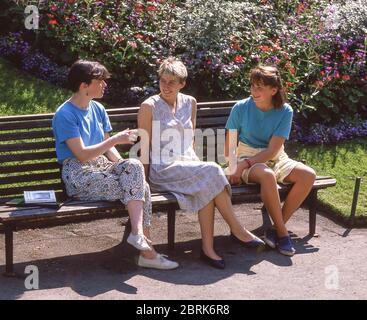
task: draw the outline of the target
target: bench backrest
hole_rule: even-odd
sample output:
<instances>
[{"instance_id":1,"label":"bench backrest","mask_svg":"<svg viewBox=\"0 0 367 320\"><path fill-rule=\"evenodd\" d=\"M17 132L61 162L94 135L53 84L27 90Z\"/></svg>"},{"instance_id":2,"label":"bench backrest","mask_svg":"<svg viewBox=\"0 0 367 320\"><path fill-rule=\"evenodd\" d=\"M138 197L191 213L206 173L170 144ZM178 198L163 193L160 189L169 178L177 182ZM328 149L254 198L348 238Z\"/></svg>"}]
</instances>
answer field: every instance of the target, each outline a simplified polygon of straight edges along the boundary
<instances>
[{"instance_id":1,"label":"bench backrest","mask_svg":"<svg viewBox=\"0 0 367 320\"><path fill-rule=\"evenodd\" d=\"M64 189L60 176L60 167L57 162L53 135L51 126L53 114L52 114L28 115L10 116L0 117L0 203L3 203L17 196L22 195L24 191L41 190L55 190L61 200L65 195ZM204 129L209 128L216 129L220 128L223 129L231 109L236 101L225 101L221 102L208 102L198 103L197 124L197 128ZM139 107L131 108L107 109L114 132L117 132L126 128L136 128L137 124L137 114ZM117 145L118 150L122 152L127 150L127 149Z\"/></svg>"}]
</instances>

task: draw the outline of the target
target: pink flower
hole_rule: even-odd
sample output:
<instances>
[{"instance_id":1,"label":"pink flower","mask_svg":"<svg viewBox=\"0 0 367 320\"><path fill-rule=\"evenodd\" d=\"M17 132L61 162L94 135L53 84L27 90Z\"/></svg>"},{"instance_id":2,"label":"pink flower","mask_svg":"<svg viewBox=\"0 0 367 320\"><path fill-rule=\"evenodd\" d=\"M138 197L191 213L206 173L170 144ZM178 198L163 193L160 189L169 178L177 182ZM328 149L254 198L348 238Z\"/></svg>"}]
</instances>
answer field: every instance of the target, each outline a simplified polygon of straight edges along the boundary
<instances>
[{"instance_id":1,"label":"pink flower","mask_svg":"<svg viewBox=\"0 0 367 320\"><path fill-rule=\"evenodd\" d=\"M137 47L137 43L134 41L130 41L129 44L133 49L136 49Z\"/></svg>"}]
</instances>

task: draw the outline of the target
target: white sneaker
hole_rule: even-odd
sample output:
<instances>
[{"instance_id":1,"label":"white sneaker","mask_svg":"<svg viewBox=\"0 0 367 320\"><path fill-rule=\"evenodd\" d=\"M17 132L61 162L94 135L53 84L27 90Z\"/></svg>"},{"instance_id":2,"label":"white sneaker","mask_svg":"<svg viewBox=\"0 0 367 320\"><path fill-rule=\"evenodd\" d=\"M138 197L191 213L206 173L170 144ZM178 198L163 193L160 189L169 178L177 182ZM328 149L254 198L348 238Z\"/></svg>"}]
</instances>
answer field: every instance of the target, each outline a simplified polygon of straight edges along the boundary
<instances>
[{"instance_id":1,"label":"white sneaker","mask_svg":"<svg viewBox=\"0 0 367 320\"><path fill-rule=\"evenodd\" d=\"M148 268L152 268L166 270L174 269L178 267L179 265L177 262L171 261L165 258L166 257L168 256L161 254L156 253L158 254L157 255L155 259L147 259L140 255L138 261L138 265L142 267Z\"/></svg>"},{"instance_id":2,"label":"white sneaker","mask_svg":"<svg viewBox=\"0 0 367 320\"><path fill-rule=\"evenodd\" d=\"M144 251L149 250L151 250L150 244L152 243L145 235L141 234L133 235L131 232L128 238L127 237L127 242L136 248L136 249Z\"/></svg>"}]
</instances>

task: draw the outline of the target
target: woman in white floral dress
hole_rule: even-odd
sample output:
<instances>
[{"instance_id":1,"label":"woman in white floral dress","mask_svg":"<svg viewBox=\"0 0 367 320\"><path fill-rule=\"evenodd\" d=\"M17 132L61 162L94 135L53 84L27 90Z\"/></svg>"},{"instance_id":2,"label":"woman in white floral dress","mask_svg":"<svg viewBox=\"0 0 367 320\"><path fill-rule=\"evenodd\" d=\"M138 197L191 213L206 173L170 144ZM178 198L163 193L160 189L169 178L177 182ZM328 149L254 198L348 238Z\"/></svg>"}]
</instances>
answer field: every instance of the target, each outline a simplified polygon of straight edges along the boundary
<instances>
[{"instance_id":1,"label":"woman in white floral dress","mask_svg":"<svg viewBox=\"0 0 367 320\"><path fill-rule=\"evenodd\" d=\"M163 61L159 69L160 85L160 94L152 96L142 103L138 117L139 128L146 134L146 139L142 139L142 159L149 159L149 163L145 163L146 167L146 174L149 179L152 190L161 191L169 191L176 197L181 209L188 211L198 211L202 237L202 243L201 258L213 267L223 269L225 265L224 260L215 251L213 246L214 224L214 210L216 206L230 227L232 238L247 247L256 247L265 243L247 230L243 228L234 213L230 198L231 190L230 185L221 167L214 162L204 162L199 160L193 148L193 134L196 122L196 100L192 97L179 92L184 87L188 72L182 62L171 57Z\"/></svg>"}]
</instances>

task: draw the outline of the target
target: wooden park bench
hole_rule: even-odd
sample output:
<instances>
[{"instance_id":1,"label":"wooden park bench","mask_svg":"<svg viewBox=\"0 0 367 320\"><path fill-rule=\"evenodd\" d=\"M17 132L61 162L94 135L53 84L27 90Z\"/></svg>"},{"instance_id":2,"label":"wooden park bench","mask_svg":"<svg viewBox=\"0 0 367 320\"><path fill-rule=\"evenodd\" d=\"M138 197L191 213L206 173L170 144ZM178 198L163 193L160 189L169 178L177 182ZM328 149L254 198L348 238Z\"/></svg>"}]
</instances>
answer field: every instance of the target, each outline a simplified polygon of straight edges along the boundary
<instances>
[{"instance_id":1,"label":"wooden park bench","mask_svg":"<svg viewBox=\"0 0 367 320\"><path fill-rule=\"evenodd\" d=\"M0 116L0 228L5 234L5 252L6 262L4 275L13 276L13 233L19 230L33 228L40 228L105 218L128 216L120 201L111 202L103 201L94 202L67 201L64 187L60 175L60 167L56 160L53 135L51 127L51 120L54 114L41 114L37 115ZM198 103L197 128L206 129L210 128L223 130L228 116L232 107L236 101ZM58 208L39 206L10 206L6 204L9 200L22 196L24 191L34 191L37 190L55 190L58 200L65 203ZM171 250L174 246L175 222L175 213L179 208L175 197L168 193L152 193L153 212L166 212L168 224L168 245ZM109 109L108 113L115 132L128 128L136 128L138 108ZM336 185L336 180L330 177L318 177L308 198L309 210L309 231L311 236L315 233L316 221L316 207L318 190ZM233 203L240 203L249 202L259 198L259 186L233 186ZM224 138L220 138L219 144L214 151L218 160L217 151L223 151ZM289 186L282 185L279 189L281 197L285 196L289 190ZM128 151L118 145L119 152ZM212 135L215 139L219 139L218 135Z\"/></svg>"}]
</instances>

